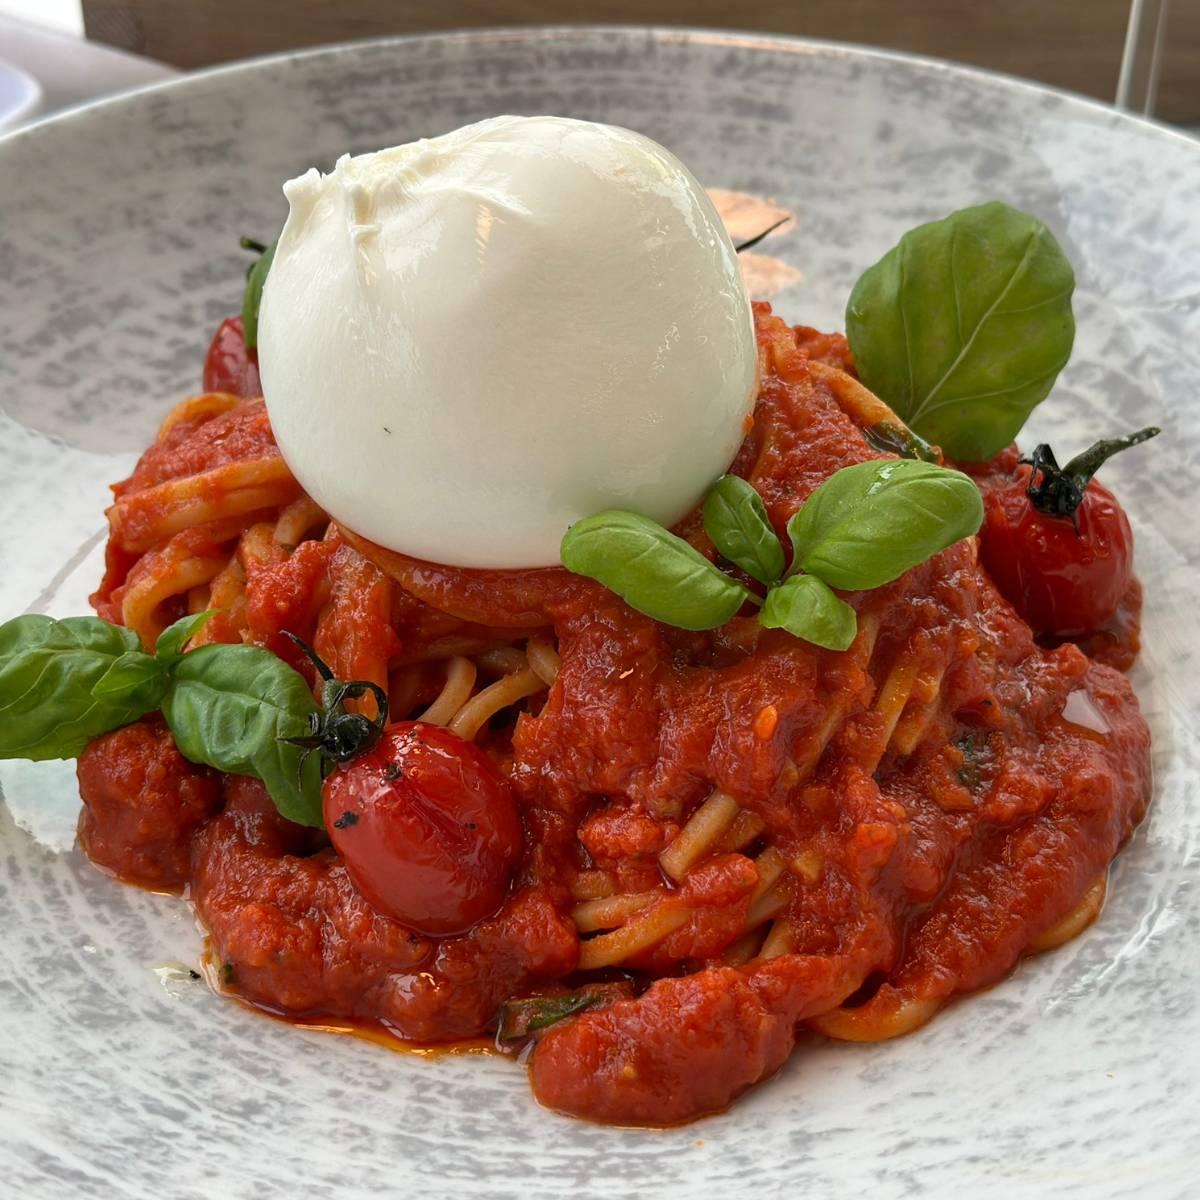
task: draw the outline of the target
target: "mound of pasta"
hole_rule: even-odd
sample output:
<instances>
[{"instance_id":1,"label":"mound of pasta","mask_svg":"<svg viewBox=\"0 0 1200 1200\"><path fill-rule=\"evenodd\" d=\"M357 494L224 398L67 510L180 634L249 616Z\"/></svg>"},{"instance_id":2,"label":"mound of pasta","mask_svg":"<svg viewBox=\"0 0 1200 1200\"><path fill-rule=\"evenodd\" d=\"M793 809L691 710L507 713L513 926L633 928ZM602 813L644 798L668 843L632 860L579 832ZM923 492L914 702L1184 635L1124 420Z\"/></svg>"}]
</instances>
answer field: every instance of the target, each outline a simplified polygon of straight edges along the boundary
<instances>
[{"instance_id":1,"label":"mound of pasta","mask_svg":"<svg viewBox=\"0 0 1200 1200\"><path fill-rule=\"evenodd\" d=\"M303 493L278 454L262 400L213 391L180 404L115 497L105 579L93 600L99 616L135 631L148 648L179 617L215 609L192 643L246 643L266 648L315 679L292 634L311 644L337 677L370 682L386 693L390 718L439 725L480 747L514 791L523 834L512 884L497 911L463 932L438 937L382 914L363 897L324 833L283 819L258 780L188 762L156 715L95 739L80 758L84 845L95 860L124 878L162 888L185 888L207 930L223 987L275 1014L379 1025L400 1039L436 1044L499 1034L506 1047L535 1042L529 1063L534 1093L547 1106L602 1121L662 1125L718 1110L783 1064L803 1028L855 1042L890 1038L918 1028L955 996L999 981L1022 956L1066 941L1100 910L1107 865L1142 815L1149 793L1148 732L1126 678L1067 643L1044 649L980 567L977 539L961 540L883 587L849 596L858 629L845 653L823 648L739 614L712 631L688 632L645 617L600 584L562 569L472 571L431 565L377 547L334 523ZM881 407L856 378L844 338L786 324L756 304L761 386L751 426L731 470L754 486L776 531L835 470L884 456L866 434ZM704 555L714 555L697 513L676 529ZM362 695L349 706L369 715L376 701Z\"/></svg>"}]
</instances>

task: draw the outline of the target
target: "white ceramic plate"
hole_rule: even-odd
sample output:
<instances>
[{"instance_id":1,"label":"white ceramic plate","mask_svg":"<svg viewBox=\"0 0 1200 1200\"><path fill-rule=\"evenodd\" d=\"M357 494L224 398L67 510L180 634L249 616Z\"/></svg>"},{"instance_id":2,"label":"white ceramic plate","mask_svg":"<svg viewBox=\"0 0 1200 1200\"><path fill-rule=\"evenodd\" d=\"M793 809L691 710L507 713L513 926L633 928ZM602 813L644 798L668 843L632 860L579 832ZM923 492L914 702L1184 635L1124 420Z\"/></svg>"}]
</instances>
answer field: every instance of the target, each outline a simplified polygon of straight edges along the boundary
<instances>
[{"instance_id":1,"label":"white ceramic plate","mask_svg":"<svg viewBox=\"0 0 1200 1200\"><path fill-rule=\"evenodd\" d=\"M12 129L35 112L42 95L42 91L37 81L25 71L6 61L0 60L0 133Z\"/></svg>"},{"instance_id":2,"label":"white ceramic plate","mask_svg":"<svg viewBox=\"0 0 1200 1200\"><path fill-rule=\"evenodd\" d=\"M1196 587L1200 562L1200 144L1065 95L934 63L829 46L724 34L581 29L473 34L361 45L224 69L78 112L0 141L0 614L81 612L98 576L105 484L123 475L169 405L196 386L206 341L219 318L236 309L244 264L237 234L269 235L282 219L281 179L341 154L407 140L499 112L551 112L628 124L668 144L709 184L773 197L798 214L796 229L770 246L803 275L775 299L791 319L836 328L853 279L911 224L995 196L1040 213L1077 266L1076 356L1025 437L1048 433L1068 452L1099 434L1159 421L1169 431L1152 446L1104 469L1132 514L1148 599L1144 658L1134 677L1155 734L1156 796L1151 815L1115 865L1108 909L1088 934L900 1042L867 1047L807 1042L780 1075L724 1115L672 1132L622 1131L577 1124L538 1109L512 1063L475 1056L428 1061L281 1025L214 997L203 984L164 986L154 969L167 961L196 962L200 938L181 902L113 885L71 848L77 801L70 768L4 766L0 892L0 1190L12 1196L153 1198L418 1195L512 1197L837 1196L1175 1198L1194 1196L1200 1148L1200 933Z\"/></svg>"}]
</instances>

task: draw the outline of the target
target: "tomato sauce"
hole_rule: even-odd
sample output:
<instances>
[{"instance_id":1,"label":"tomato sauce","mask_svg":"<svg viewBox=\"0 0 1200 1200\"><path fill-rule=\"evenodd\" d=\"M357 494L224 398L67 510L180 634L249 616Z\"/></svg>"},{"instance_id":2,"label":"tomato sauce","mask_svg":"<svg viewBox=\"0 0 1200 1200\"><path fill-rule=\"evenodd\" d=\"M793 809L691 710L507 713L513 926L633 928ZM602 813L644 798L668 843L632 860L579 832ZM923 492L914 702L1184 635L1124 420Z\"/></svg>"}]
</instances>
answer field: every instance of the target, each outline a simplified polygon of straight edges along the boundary
<instances>
[{"instance_id":1,"label":"tomato sauce","mask_svg":"<svg viewBox=\"0 0 1200 1200\"><path fill-rule=\"evenodd\" d=\"M151 717L94 740L79 758L77 772L80 788L86 799L79 826L79 840L93 862L128 882L156 890L181 890L191 877L191 838L221 806L220 778L207 768L191 764L180 755L164 721Z\"/></svg>"},{"instance_id":2,"label":"tomato sauce","mask_svg":"<svg viewBox=\"0 0 1200 1200\"><path fill-rule=\"evenodd\" d=\"M930 1006L1000 979L1036 940L1077 906L1141 817L1149 795L1149 736L1128 681L1072 644L1043 648L979 567L974 541L959 543L878 591L846 597L878 634L871 655L827 652L742 615L712 633L683 633L640 615L599 585L562 571L470 572L408 560L336 528L261 566L249 585L242 637L277 649L284 627L309 636L322 605L342 605L321 649L341 674L380 656L403 663L446 634L553 629L563 666L547 695L480 736L517 796L525 844L511 892L497 913L458 937L425 937L372 909L323 835L281 819L260 784L187 765L153 720L99 739L80 761L84 848L122 877L185 885L230 989L262 1008L312 1024L377 1028L420 1044L486 1037L504 1000L577 987L582 938L570 914L586 881L601 877L618 893L666 893L682 907L682 924L619 967L635 993L541 1030L529 1062L534 1093L549 1107L600 1121L661 1126L718 1110L785 1062L804 1023L835 1010L872 1012L880 997ZM755 484L779 532L807 495L837 468L878 456L807 364L851 365L842 339L791 329L758 305L762 393L734 469ZM716 787L760 822L751 843L711 854L678 885L664 875L657 857ZM730 964L760 881L755 854L772 846L788 865L786 953ZM150 452L127 487L185 472L228 452L261 455L268 435L250 406L220 423L224 449L193 445L209 426ZM881 698L901 675L913 689L891 736ZM695 516L679 527L703 552L712 552Z\"/></svg>"}]
</instances>

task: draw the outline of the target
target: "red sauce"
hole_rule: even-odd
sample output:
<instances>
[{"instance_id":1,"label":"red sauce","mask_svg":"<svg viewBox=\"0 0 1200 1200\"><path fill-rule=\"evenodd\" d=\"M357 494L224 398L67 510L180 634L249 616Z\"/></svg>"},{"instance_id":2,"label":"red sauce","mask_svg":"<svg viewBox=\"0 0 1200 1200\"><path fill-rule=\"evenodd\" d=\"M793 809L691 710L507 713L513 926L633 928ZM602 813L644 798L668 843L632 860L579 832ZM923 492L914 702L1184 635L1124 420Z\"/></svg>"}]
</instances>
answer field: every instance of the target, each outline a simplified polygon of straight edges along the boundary
<instances>
[{"instance_id":1,"label":"red sauce","mask_svg":"<svg viewBox=\"0 0 1200 1200\"><path fill-rule=\"evenodd\" d=\"M785 913L794 937L788 954L731 968L721 958L738 937L759 876L750 853L720 853L692 872L677 895L687 921L625 967L640 994L549 1027L529 1060L534 1091L546 1105L595 1120L663 1125L720 1109L787 1059L800 1024L885 981L896 996L935 1003L1000 979L1028 946L1075 907L1141 817L1149 794L1148 733L1127 680L1070 645L1041 648L977 563L974 543L960 543L883 589L848 599L881 629L869 670L853 655L827 652L741 616L711 634L682 633L637 614L600 586L562 571L472 572L417 563L336 531L254 568L239 637L277 647L282 627L310 636L321 613L322 652L342 675L380 652L401 663L441 636L553 626L563 666L545 701L480 739L509 779L521 810L526 846L511 893L499 911L460 937L425 938L371 909L324 838L282 820L258 783L230 776L218 782L170 756L161 727L145 724L101 740L80 762L87 850L121 876L187 878L190 897L235 991L252 1003L311 1025L369 1027L426 1045L487 1036L503 1000L572 986L582 944L570 916L573 884L606 870L621 893L667 888L656 857L715 786L764 822L759 841L799 864ZM850 365L843 341L805 330L798 336L758 305L766 369L752 427L733 467L758 487L777 530L832 470L876 456L807 365L811 357ZM890 749L876 765L882 718L873 707L879 686L902 659L943 698L910 754ZM208 425L144 460L128 486L196 469ZM266 437L249 407L220 426L258 456ZM1073 693L1103 718L1101 733L1063 715ZM835 710L845 714L823 754L817 731ZM701 549L710 549L694 516L680 527Z\"/></svg>"},{"instance_id":2,"label":"red sauce","mask_svg":"<svg viewBox=\"0 0 1200 1200\"><path fill-rule=\"evenodd\" d=\"M1100 629L1073 639L1089 657L1121 671L1129 671L1135 663L1140 650L1140 638L1143 591L1140 581L1134 577L1130 582L1112 618Z\"/></svg>"},{"instance_id":3,"label":"red sauce","mask_svg":"<svg viewBox=\"0 0 1200 1200\"><path fill-rule=\"evenodd\" d=\"M152 717L93 740L78 760L77 775L86 804L80 816L79 840L91 859L127 882L158 890L179 890L188 882L191 866L190 839L221 806L219 776L182 758L164 722Z\"/></svg>"},{"instance_id":4,"label":"red sauce","mask_svg":"<svg viewBox=\"0 0 1200 1200\"><path fill-rule=\"evenodd\" d=\"M131 477L113 489L117 496L135 493L168 480L194 475L226 464L274 456L278 453L263 402L259 399L238 405L219 415L178 421L164 438L153 445L142 455Z\"/></svg>"}]
</instances>

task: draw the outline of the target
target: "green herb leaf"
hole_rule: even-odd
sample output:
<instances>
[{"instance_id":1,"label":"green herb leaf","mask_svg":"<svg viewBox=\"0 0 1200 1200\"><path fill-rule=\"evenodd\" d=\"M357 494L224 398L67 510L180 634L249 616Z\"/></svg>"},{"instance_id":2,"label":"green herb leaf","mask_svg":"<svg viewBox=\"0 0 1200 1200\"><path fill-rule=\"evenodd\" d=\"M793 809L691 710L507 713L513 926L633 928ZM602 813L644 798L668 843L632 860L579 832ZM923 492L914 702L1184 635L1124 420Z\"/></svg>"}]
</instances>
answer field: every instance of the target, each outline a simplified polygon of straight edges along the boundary
<instances>
[{"instance_id":1,"label":"green herb leaf","mask_svg":"<svg viewBox=\"0 0 1200 1200\"><path fill-rule=\"evenodd\" d=\"M584 992L559 996L509 1000L500 1006L497 1041L501 1043L513 1042L546 1028L597 1004L602 998L601 994Z\"/></svg>"},{"instance_id":2,"label":"green herb leaf","mask_svg":"<svg viewBox=\"0 0 1200 1200\"><path fill-rule=\"evenodd\" d=\"M586 1010L607 1006L633 996L632 984L628 980L584 985L573 993L555 996L541 996L511 999L502 1003L498 1011L496 1044L502 1049L511 1049L557 1023Z\"/></svg>"},{"instance_id":3,"label":"green herb leaf","mask_svg":"<svg viewBox=\"0 0 1200 1200\"><path fill-rule=\"evenodd\" d=\"M276 250L278 238L263 252L250 269L243 297L242 316L244 342L249 351L257 348L258 321L263 290Z\"/></svg>"},{"instance_id":4,"label":"green herb leaf","mask_svg":"<svg viewBox=\"0 0 1200 1200\"><path fill-rule=\"evenodd\" d=\"M816 489L787 525L794 551L792 571L802 570L843 591L877 588L956 542L977 532L984 516L981 495L972 480L960 472L913 460L879 460L842 468Z\"/></svg>"},{"instance_id":5,"label":"green herb leaf","mask_svg":"<svg viewBox=\"0 0 1200 1200\"><path fill-rule=\"evenodd\" d=\"M895 410L914 431L958 460L984 460L1001 450L1015 438L1033 408L1045 398L1071 353L1075 331L1071 300L1074 284L1073 270L1054 237L1038 219L997 202L956 211L945 219L916 227L857 281L845 312L847 334L861 380Z\"/></svg>"},{"instance_id":6,"label":"green herb leaf","mask_svg":"<svg viewBox=\"0 0 1200 1200\"><path fill-rule=\"evenodd\" d=\"M984 781L990 758L990 748L987 734L982 732L969 732L954 743L963 755L963 763L956 773L959 783L972 792L977 792Z\"/></svg>"},{"instance_id":7,"label":"green herb leaf","mask_svg":"<svg viewBox=\"0 0 1200 1200\"><path fill-rule=\"evenodd\" d=\"M577 522L565 533L560 552L563 564L574 573L593 578L622 597L632 607L657 620L689 631L716 628L730 619L750 596L747 590L727 576L689 544L645 516L612 509Z\"/></svg>"},{"instance_id":8,"label":"green herb leaf","mask_svg":"<svg viewBox=\"0 0 1200 1200\"><path fill-rule=\"evenodd\" d=\"M157 705L115 686L111 695L94 695L94 690L124 656L141 652L137 634L95 618L79 617L56 620L32 613L0 624L0 757L40 760L76 757L94 737L134 721Z\"/></svg>"},{"instance_id":9,"label":"green herb leaf","mask_svg":"<svg viewBox=\"0 0 1200 1200\"><path fill-rule=\"evenodd\" d=\"M207 645L183 655L174 666L173 681L161 706L179 749L186 758L227 772L253 776L263 781L280 813L292 821L318 827L322 825L320 764L315 754L302 761L300 749L281 740L309 733L308 716L318 708L303 677L268 650L251 646Z\"/></svg>"},{"instance_id":10,"label":"green herb leaf","mask_svg":"<svg viewBox=\"0 0 1200 1200\"><path fill-rule=\"evenodd\" d=\"M167 667L172 667L183 655L185 645L215 613L215 608L199 613L183 617L167 627L159 637L156 644L156 657Z\"/></svg>"},{"instance_id":11,"label":"green herb leaf","mask_svg":"<svg viewBox=\"0 0 1200 1200\"><path fill-rule=\"evenodd\" d=\"M155 657L138 650L128 651L116 659L91 690L92 697L97 700L138 708L143 712L153 711L160 706L168 681L166 669Z\"/></svg>"},{"instance_id":12,"label":"green herb leaf","mask_svg":"<svg viewBox=\"0 0 1200 1200\"><path fill-rule=\"evenodd\" d=\"M703 506L704 528L721 554L764 585L775 584L782 576L786 565L783 549L770 523L762 500L757 491L745 480L735 475L725 475L716 482L706 496Z\"/></svg>"},{"instance_id":13,"label":"green herb leaf","mask_svg":"<svg viewBox=\"0 0 1200 1200\"><path fill-rule=\"evenodd\" d=\"M814 576L801 574L793 576L769 592L759 619L766 628L781 628L795 636L827 649L843 651L849 648L857 634L856 610L835 595L829 587Z\"/></svg>"}]
</instances>

